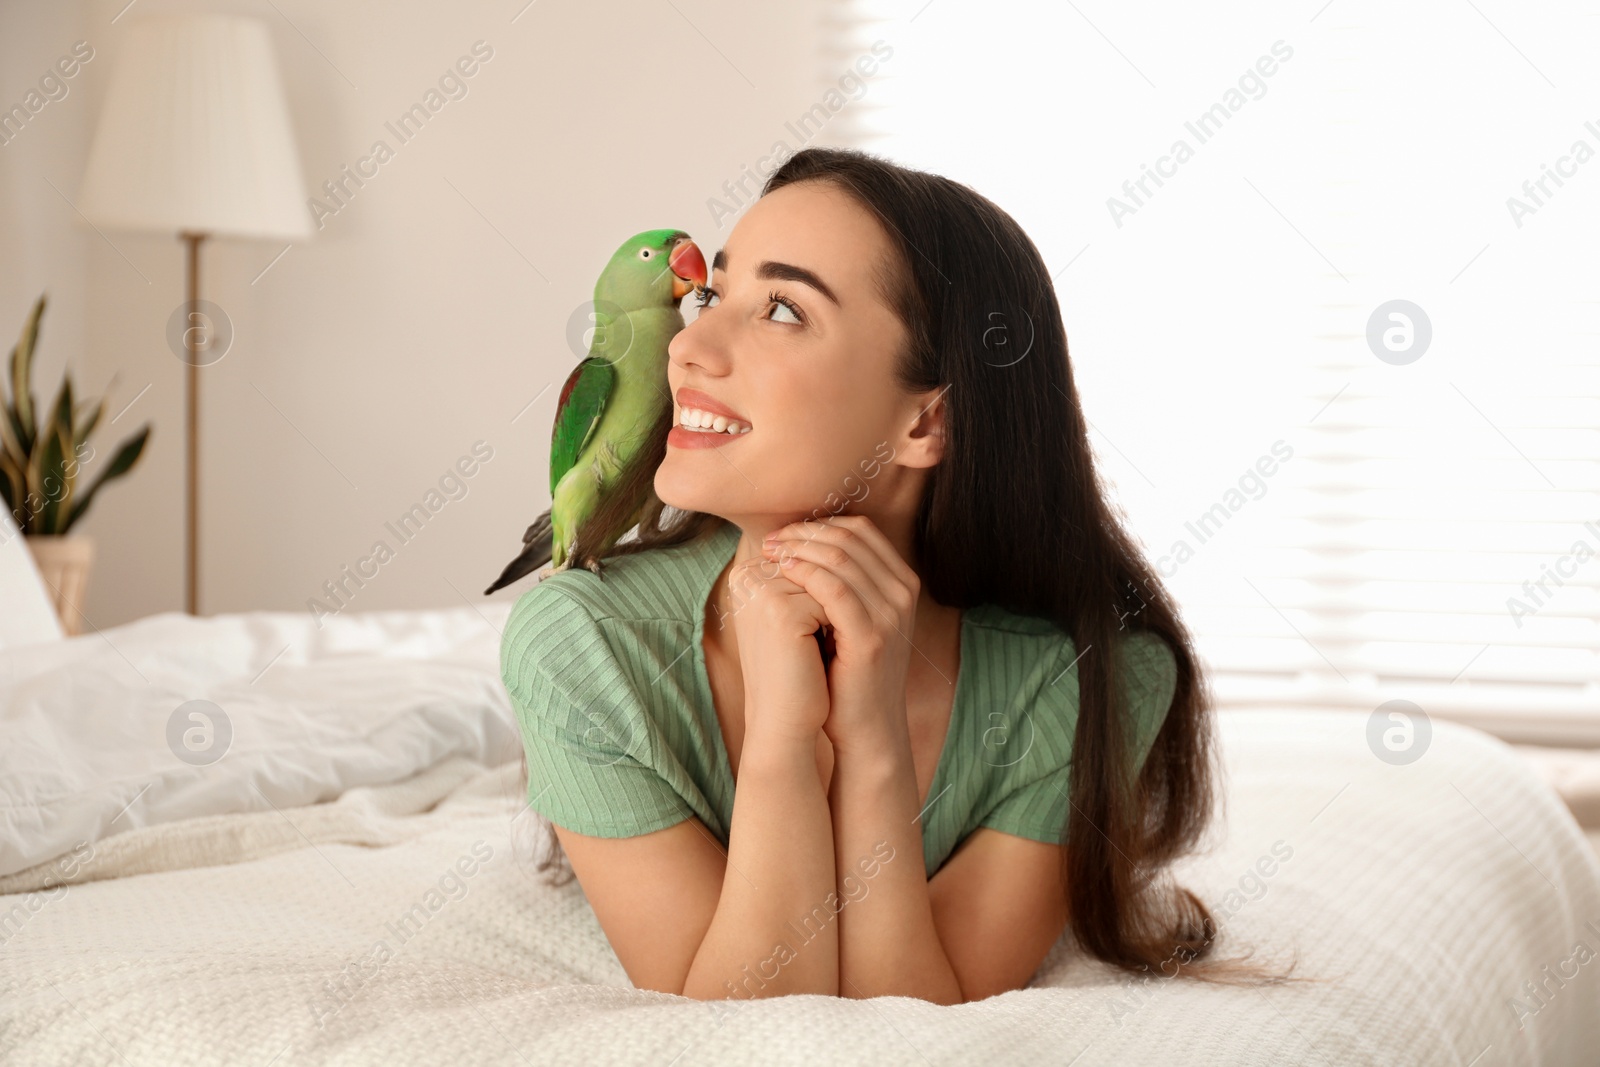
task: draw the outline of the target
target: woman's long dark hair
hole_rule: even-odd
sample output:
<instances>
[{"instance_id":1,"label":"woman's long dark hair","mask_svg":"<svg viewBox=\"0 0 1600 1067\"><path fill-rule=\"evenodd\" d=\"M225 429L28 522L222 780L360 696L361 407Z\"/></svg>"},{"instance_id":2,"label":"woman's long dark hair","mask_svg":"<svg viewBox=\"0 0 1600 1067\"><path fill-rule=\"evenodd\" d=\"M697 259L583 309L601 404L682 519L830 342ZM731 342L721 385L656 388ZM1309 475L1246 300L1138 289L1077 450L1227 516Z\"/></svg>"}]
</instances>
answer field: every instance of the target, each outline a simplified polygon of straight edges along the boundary
<instances>
[{"instance_id":1,"label":"woman's long dark hair","mask_svg":"<svg viewBox=\"0 0 1600 1067\"><path fill-rule=\"evenodd\" d=\"M1074 736L1063 879L1071 929L1087 953L1127 971L1148 976L1186 974L1211 981L1282 980L1238 959L1216 959L1217 924L1200 898L1162 876L1171 863L1197 846L1213 815L1216 774L1211 701L1188 630L1161 579L1113 509L1094 463L1053 281L1033 241L1006 212L967 186L857 150L819 147L796 152L768 179L762 194L805 180L826 182L850 195L879 218L895 252L879 271L883 296L907 327L908 341L896 364L899 384L910 393L944 389L946 448L921 501L914 531L922 589L940 605L969 608L985 603L1054 621L1085 654L1078 662L1078 718ZM1157 634L1176 655L1177 685L1172 704L1137 781L1132 776L1131 714L1116 657L1103 654L1127 638L1123 630ZM717 529L720 516L666 507L653 493L635 539L619 543L607 554L622 555L685 542ZM639 465L638 478L648 484L664 453L670 410L652 434L654 462ZM538 868L565 860L552 833L553 851Z\"/></svg>"}]
</instances>

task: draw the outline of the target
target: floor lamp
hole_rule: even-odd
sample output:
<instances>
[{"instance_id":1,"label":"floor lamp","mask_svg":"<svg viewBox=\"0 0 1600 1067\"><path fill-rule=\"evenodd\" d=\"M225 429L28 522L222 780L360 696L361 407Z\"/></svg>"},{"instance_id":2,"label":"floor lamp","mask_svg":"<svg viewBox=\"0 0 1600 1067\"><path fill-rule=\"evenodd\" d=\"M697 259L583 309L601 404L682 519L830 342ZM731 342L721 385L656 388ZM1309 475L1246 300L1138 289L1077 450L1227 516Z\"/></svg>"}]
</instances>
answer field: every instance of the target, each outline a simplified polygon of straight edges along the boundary
<instances>
[{"instance_id":1,"label":"floor lamp","mask_svg":"<svg viewBox=\"0 0 1600 1067\"><path fill-rule=\"evenodd\" d=\"M251 18L207 14L147 18L130 24L113 69L85 170L78 209L96 227L177 234L186 246L186 297L169 318L166 343L186 365L186 498L185 610L199 614L199 368L223 357L231 340L231 327L223 310L200 299L199 260L201 242L213 236L279 241L305 240L313 234L298 154L267 26Z\"/></svg>"}]
</instances>

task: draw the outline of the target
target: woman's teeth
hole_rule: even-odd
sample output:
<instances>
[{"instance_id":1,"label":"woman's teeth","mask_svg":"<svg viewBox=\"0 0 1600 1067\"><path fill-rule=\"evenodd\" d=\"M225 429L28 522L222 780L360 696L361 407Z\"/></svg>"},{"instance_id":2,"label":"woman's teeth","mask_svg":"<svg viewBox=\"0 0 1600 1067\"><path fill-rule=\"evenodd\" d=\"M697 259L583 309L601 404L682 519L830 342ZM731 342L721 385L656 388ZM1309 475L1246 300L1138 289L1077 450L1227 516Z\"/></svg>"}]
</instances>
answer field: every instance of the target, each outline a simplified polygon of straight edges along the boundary
<instances>
[{"instance_id":1,"label":"woman's teeth","mask_svg":"<svg viewBox=\"0 0 1600 1067\"><path fill-rule=\"evenodd\" d=\"M750 432L751 428L748 424L744 424L726 417L695 409L685 408L680 414L679 425L692 431L726 433L732 435L736 435Z\"/></svg>"}]
</instances>

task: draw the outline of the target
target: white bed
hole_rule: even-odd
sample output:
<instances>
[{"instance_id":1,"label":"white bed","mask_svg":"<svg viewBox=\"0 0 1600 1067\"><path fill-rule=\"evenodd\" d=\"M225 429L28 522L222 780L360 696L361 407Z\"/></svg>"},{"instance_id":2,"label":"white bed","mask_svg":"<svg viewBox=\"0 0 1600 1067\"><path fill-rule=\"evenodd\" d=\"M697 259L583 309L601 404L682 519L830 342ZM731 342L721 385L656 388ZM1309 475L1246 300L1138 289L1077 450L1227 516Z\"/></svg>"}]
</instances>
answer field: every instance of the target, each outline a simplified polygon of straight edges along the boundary
<instances>
[{"instance_id":1,"label":"white bed","mask_svg":"<svg viewBox=\"0 0 1600 1067\"><path fill-rule=\"evenodd\" d=\"M807 996L710 1004L632 989L576 882L552 889L533 868L539 826L521 803L518 742L498 675L498 644L509 601L478 609L350 614L316 623L301 613L254 613L199 620L172 613L65 640L0 651L0 1062L21 1064L338 1063L884 1063L1593 1065L1600 1049L1600 959L1573 959L1578 942L1600 952L1600 866L1561 802L1509 748L1481 733L1439 722L1423 759L1397 768L1372 756L1361 716L1244 712L1220 716L1229 801L1210 850L1179 869L1223 923L1225 951L1302 961L1299 973L1330 978L1325 984L1262 990L1217 988L1159 978L1140 985L1081 957L1065 936L1028 989L954 1008L894 997L862 1002ZM191 699L209 699L227 712L234 732L227 756L205 767L175 759L166 740L172 709ZM1513 1008L1540 981L1549 991L1536 1012Z\"/></svg>"}]
</instances>

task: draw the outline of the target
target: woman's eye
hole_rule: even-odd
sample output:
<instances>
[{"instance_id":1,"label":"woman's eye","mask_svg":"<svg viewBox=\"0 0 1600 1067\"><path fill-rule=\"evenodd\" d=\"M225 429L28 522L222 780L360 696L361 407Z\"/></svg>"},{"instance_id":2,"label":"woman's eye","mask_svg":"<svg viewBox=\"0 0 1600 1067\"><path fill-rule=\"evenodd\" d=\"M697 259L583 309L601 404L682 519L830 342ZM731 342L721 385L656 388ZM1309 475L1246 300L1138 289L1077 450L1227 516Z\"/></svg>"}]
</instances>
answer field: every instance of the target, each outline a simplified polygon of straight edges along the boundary
<instances>
[{"instance_id":1,"label":"woman's eye","mask_svg":"<svg viewBox=\"0 0 1600 1067\"><path fill-rule=\"evenodd\" d=\"M788 298L778 290L774 289L768 293L768 307L774 314L781 311L789 316L791 324L804 325L805 319L799 308ZM771 321L783 321L783 320L775 318Z\"/></svg>"},{"instance_id":2,"label":"woman's eye","mask_svg":"<svg viewBox=\"0 0 1600 1067\"><path fill-rule=\"evenodd\" d=\"M766 305L772 321L798 325L805 325L804 320L796 309L780 294L775 292L770 294ZM720 296L707 286L696 295L694 306L698 309L704 309L712 306L713 297L720 302Z\"/></svg>"}]
</instances>

